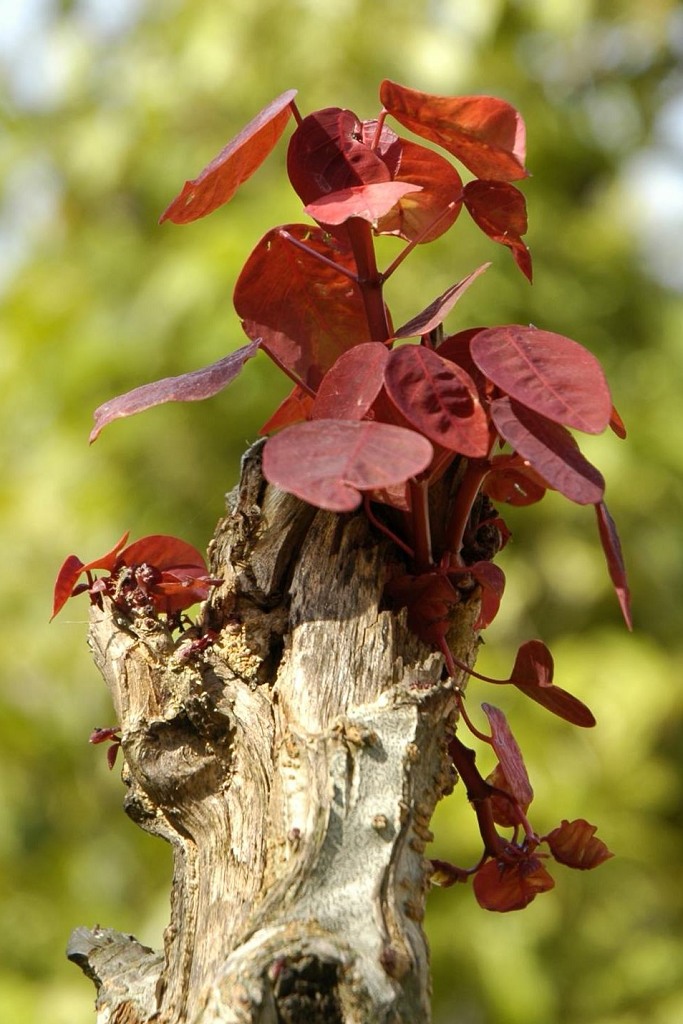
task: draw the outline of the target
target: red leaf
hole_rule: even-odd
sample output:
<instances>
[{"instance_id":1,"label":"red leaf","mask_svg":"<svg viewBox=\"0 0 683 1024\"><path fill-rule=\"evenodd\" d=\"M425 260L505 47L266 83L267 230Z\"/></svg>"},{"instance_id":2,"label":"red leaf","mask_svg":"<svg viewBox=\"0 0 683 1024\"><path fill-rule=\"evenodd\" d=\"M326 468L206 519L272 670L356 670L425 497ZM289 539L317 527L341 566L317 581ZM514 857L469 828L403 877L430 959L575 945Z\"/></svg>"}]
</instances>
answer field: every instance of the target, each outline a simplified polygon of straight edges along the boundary
<instances>
[{"instance_id":1,"label":"red leaf","mask_svg":"<svg viewBox=\"0 0 683 1024\"><path fill-rule=\"evenodd\" d=\"M452 286L434 300L423 310L400 328L394 334L395 338L407 338L425 335L435 328L440 325L459 299L469 287L491 264L486 262L460 281ZM449 358L447 353L442 351L440 346L439 355L443 358Z\"/></svg>"},{"instance_id":2,"label":"red leaf","mask_svg":"<svg viewBox=\"0 0 683 1024\"><path fill-rule=\"evenodd\" d=\"M387 214L404 196L421 190L421 186L400 182L388 181L346 188L322 197L306 205L305 212L314 219L326 225L340 225L352 217L358 217L367 221L376 227L380 218Z\"/></svg>"},{"instance_id":3,"label":"red leaf","mask_svg":"<svg viewBox=\"0 0 683 1024\"><path fill-rule=\"evenodd\" d=\"M488 910L502 912L523 909L540 893L551 890L554 886L554 881L538 857L531 857L512 864L505 864L492 860L487 861L474 876L473 887L476 898L481 907Z\"/></svg>"},{"instance_id":4,"label":"red leaf","mask_svg":"<svg viewBox=\"0 0 683 1024\"><path fill-rule=\"evenodd\" d=\"M252 252L238 279L234 293L234 303L248 337L261 338L261 346L288 374L311 390L316 392L322 378L341 353L359 343L372 340L360 289L344 272L316 258L315 252L355 274L354 259L333 246L321 229L303 225L290 225L268 231ZM283 232L304 243L312 252L301 251Z\"/></svg>"},{"instance_id":5,"label":"red leaf","mask_svg":"<svg viewBox=\"0 0 683 1024\"><path fill-rule=\"evenodd\" d=\"M520 809L525 816L529 805L520 805L513 795L511 787L499 762L485 780L488 785L509 795L509 799L499 793L492 793L490 797L490 804L495 823L505 828L514 828L520 824Z\"/></svg>"},{"instance_id":6,"label":"red leaf","mask_svg":"<svg viewBox=\"0 0 683 1024\"><path fill-rule=\"evenodd\" d=\"M492 744L508 783L510 791L521 807L528 807L533 799L533 791L528 776L521 751L511 731L504 713L497 707L484 703L482 707L489 721L492 732Z\"/></svg>"},{"instance_id":7,"label":"red leaf","mask_svg":"<svg viewBox=\"0 0 683 1024\"><path fill-rule=\"evenodd\" d=\"M526 134L524 123L519 113L503 100L486 96L443 97L428 94L384 80L380 88L380 97L385 109L402 124L420 136L435 142L454 155L478 178L514 180L528 176L524 167Z\"/></svg>"},{"instance_id":8,"label":"red leaf","mask_svg":"<svg viewBox=\"0 0 683 1024\"><path fill-rule=\"evenodd\" d=\"M361 492L381 488L407 480L424 470L431 460L433 449L427 439L410 430L373 421L318 420L296 425L270 438L266 443L263 454L263 473L270 483L318 507L337 512L353 511L362 501Z\"/></svg>"},{"instance_id":9,"label":"red leaf","mask_svg":"<svg viewBox=\"0 0 683 1024\"><path fill-rule=\"evenodd\" d=\"M188 543L174 536L162 535L151 535L137 540L120 552L119 560L124 564L130 566L145 564L153 566L160 571L182 569L199 569L202 573L206 573L207 569L203 555L194 547Z\"/></svg>"},{"instance_id":10,"label":"red leaf","mask_svg":"<svg viewBox=\"0 0 683 1024\"><path fill-rule=\"evenodd\" d=\"M297 384L293 389L259 430L259 434L264 436L275 431L307 419L311 410L314 398Z\"/></svg>"},{"instance_id":11,"label":"red leaf","mask_svg":"<svg viewBox=\"0 0 683 1024\"><path fill-rule=\"evenodd\" d=\"M478 332L471 340L472 358L485 375L505 393L529 408L555 422L593 434L601 433L609 423L612 407L609 389L599 362L589 351L575 341L558 334L519 325L507 325Z\"/></svg>"},{"instance_id":12,"label":"red leaf","mask_svg":"<svg viewBox=\"0 0 683 1024\"><path fill-rule=\"evenodd\" d=\"M519 190L507 182L484 180L477 180L467 183L464 192L464 202L475 223L494 241L511 249L515 261L528 280L532 282L532 270L531 255L521 236L526 233L528 227L525 198Z\"/></svg>"},{"instance_id":13,"label":"red leaf","mask_svg":"<svg viewBox=\"0 0 683 1024\"><path fill-rule=\"evenodd\" d=\"M458 867L448 862L437 859L431 859L429 863L431 867L431 873L429 879L432 884L441 887L449 887L459 882L467 882L470 876L470 871Z\"/></svg>"},{"instance_id":14,"label":"red leaf","mask_svg":"<svg viewBox=\"0 0 683 1024\"><path fill-rule=\"evenodd\" d=\"M85 572L95 569L102 569L109 572L113 570L120 558L121 552L129 536L128 530L110 551L104 555L88 563L84 563L75 555L68 556L59 571L55 585L54 592L53 609L51 619L55 617L70 597L78 579Z\"/></svg>"},{"instance_id":15,"label":"red leaf","mask_svg":"<svg viewBox=\"0 0 683 1024\"><path fill-rule=\"evenodd\" d=\"M499 567L488 561L479 561L467 567L467 572L472 574L481 587L481 605L478 617L473 628L477 630L483 630L491 623L497 614L505 587L505 575Z\"/></svg>"},{"instance_id":16,"label":"red leaf","mask_svg":"<svg viewBox=\"0 0 683 1024\"><path fill-rule=\"evenodd\" d=\"M492 458L492 467L484 483L482 490L495 502L503 502L516 506L526 506L538 502L544 497L547 488L530 465L518 456L503 455Z\"/></svg>"},{"instance_id":17,"label":"red leaf","mask_svg":"<svg viewBox=\"0 0 683 1024\"><path fill-rule=\"evenodd\" d=\"M612 409L609 426L616 435L621 439L625 439L627 435L626 428L623 421L616 408L614 406Z\"/></svg>"},{"instance_id":18,"label":"red leaf","mask_svg":"<svg viewBox=\"0 0 683 1024\"><path fill-rule=\"evenodd\" d=\"M601 501L604 491L604 479L600 473L581 453L575 441L566 429L507 397L491 402L490 412L496 429L518 454L530 463L547 484L578 504L595 504Z\"/></svg>"},{"instance_id":19,"label":"red leaf","mask_svg":"<svg viewBox=\"0 0 683 1024\"><path fill-rule=\"evenodd\" d=\"M400 139L400 166L392 175L394 182L407 182L421 187L422 191L400 200L378 223L376 233L382 235L395 235L410 241L419 239L420 244L430 242L443 234L456 221L462 206L462 181L452 164L434 151L404 139Z\"/></svg>"},{"instance_id":20,"label":"red leaf","mask_svg":"<svg viewBox=\"0 0 683 1024\"><path fill-rule=\"evenodd\" d=\"M488 453L489 433L488 419L480 403L476 387L467 373L460 367L423 346L406 345L392 351L385 372L385 387L390 399L403 416L424 435L439 445L471 457L483 457Z\"/></svg>"},{"instance_id":21,"label":"red leaf","mask_svg":"<svg viewBox=\"0 0 683 1024\"><path fill-rule=\"evenodd\" d=\"M175 401L197 401L212 397L226 387L238 375L246 361L255 355L260 346L260 339L256 339L227 356L206 367L176 376L166 378L138 387L99 406L94 413L95 425L90 434L90 443L96 440L103 428L115 419L127 417L164 403Z\"/></svg>"},{"instance_id":22,"label":"red leaf","mask_svg":"<svg viewBox=\"0 0 683 1024\"><path fill-rule=\"evenodd\" d=\"M630 596L625 565L618 533L616 526L604 502L600 501L595 506L600 538L607 562L609 574L615 589L621 610L628 629L632 630L633 626L630 603Z\"/></svg>"},{"instance_id":23,"label":"red leaf","mask_svg":"<svg viewBox=\"0 0 683 1024\"><path fill-rule=\"evenodd\" d=\"M287 157L287 172L292 185L304 204L309 204L323 196L356 186L392 180L390 170L382 157L363 140L363 124L353 112L336 107L329 107L315 112L304 118L291 137Z\"/></svg>"},{"instance_id":24,"label":"red leaf","mask_svg":"<svg viewBox=\"0 0 683 1024\"><path fill-rule=\"evenodd\" d=\"M375 342L367 342L356 346L341 355L322 380L310 414L310 419L342 419L361 420L373 404L382 386L384 373L389 355L385 345Z\"/></svg>"},{"instance_id":25,"label":"red leaf","mask_svg":"<svg viewBox=\"0 0 683 1024\"><path fill-rule=\"evenodd\" d=\"M288 90L272 101L251 120L248 124L195 179L186 182L179 194L162 214L160 221L170 220L178 224L187 223L207 215L230 199L242 183L252 175L273 149L283 132L291 113L290 105L296 94L297 90Z\"/></svg>"},{"instance_id":26,"label":"red leaf","mask_svg":"<svg viewBox=\"0 0 683 1024\"><path fill-rule=\"evenodd\" d=\"M571 822L565 819L556 829L544 837L550 848L552 854L556 861L570 867L582 870L587 870L595 868L613 856L604 842L595 837L596 827L590 824L585 819L577 819Z\"/></svg>"},{"instance_id":27,"label":"red leaf","mask_svg":"<svg viewBox=\"0 0 683 1024\"><path fill-rule=\"evenodd\" d=\"M582 701L563 689L552 684L554 669L553 659L550 650L539 640L530 640L519 648L510 678L510 682L526 695L548 710L574 725L586 728L595 726L595 719L591 711Z\"/></svg>"},{"instance_id":28,"label":"red leaf","mask_svg":"<svg viewBox=\"0 0 683 1024\"><path fill-rule=\"evenodd\" d=\"M389 581L385 588L385 595L396 610L407 608L407 622L409 629L425 643L438 647L448 630L453 608L460 602L460 597L454 586L442 572L434 571L415 576L408 574L402 574Z\"/></svg>"}]
</instances>

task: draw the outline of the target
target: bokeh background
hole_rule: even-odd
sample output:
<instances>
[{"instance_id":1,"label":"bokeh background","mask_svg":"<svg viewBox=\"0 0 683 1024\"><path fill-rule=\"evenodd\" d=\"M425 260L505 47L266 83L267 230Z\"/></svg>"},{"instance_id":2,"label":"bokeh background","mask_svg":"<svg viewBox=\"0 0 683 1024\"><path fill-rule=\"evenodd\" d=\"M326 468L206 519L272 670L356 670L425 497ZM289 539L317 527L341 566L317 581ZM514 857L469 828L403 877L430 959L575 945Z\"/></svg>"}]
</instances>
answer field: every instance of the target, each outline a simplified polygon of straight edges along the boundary
<instances>
[{"instance_id":1,"label":"bokeh background","mask_svg":"<svg viewBox=\"0 0 683 1024\"><path fill-rule=\"evenodd\" d=\"M108 700L85 647L87 603L75 601L48 627L52 580L65 554L96 557L122 534L170 532L204 548L238 472L239 456L286 387L261 356L248 365L237 386L205 404L164 407L110 426L92 449L86 444L94 407L111 396L148 380L202 366L243 343L230 296L240 266L265 229L302 216L283 173L283 143L225 210L183 229L156 221L168 202L257 110L285 88L298 87L302 111L338 104L373 117L381 77L442 94L485 92L506 98L524 113L529 133L527 194L536 283L530 288L504 251L465 222L408 261L388 294L398 323L485 259L494 263L448 318L451 330L482 323L527 322L574 337L601 356L630 435L625 443L610 435L583 444L608 478L608 502L620 526L634 594L635 633L626 634L608 580L590 512L555 497L508 517L515 537L502 558L509 585L498 622L490 629L479 667L505 674L521 641L539 635L555 653L558 682L589 701L600 722L588 735L507 694L497 695L523 745L536 791L533 820L542 831L577 815L593 821L617 857L592 874L556 870L557 888L520 914L491 915L477 908L469 889L435 890L426 921L433 946L436 1024L672 1024L683 1019L683 850L681 469L683 461L683 258L683 9L669 0L386 0L250 0L25 0L0 4L0 447L1 610L0 669L0 1020L18 1024L84 1024L92 1019L93 989L62 953L73 926L99 923L130 932L151 946L160 944L170 878L169 850L137 830L121 812L122 784L87 738L93 727L113 724ZM467 864L476 854L472 816L458 791L437 813L434 854ZM470 702L491 697L473 684Z\"/></svg>"}]
</instances>

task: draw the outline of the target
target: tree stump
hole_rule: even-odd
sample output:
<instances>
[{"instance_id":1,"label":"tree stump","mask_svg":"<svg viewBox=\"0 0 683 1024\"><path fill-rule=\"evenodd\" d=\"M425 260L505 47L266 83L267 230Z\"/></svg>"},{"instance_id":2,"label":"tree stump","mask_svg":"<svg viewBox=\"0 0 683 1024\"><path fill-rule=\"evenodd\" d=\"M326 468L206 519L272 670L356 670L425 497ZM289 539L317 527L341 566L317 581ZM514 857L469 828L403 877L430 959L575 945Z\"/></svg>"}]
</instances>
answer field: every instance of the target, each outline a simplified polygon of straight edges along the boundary
<instances>
[{"instance_id":1,"label":"tree stump","mask_svg":"<svg viewBox=\"0 0 683 1024\"><path fill-rule=\"evenodd\" d=\"M319 511L265 484L260 471L260 444L245 455L240 485L228 498L228 515L219 523L210 547L211 573L223 580L202 610L199 626L217 636L206 650L187 636L175 640L162 620L124 619L111 603L92 611L89 643L108 687L121 728L127 813L144 829L171 842L174 859L171 912L162 955L110 929L76 929L67 954L96 982L98 1022L136 1024L420 1024L430 1020L429 954L422 926L429 872L425 851L433 808L454 786L455 773L445 747L456 717L455 687L464 680L444 679L443 659L408 631L404 616L382 606L389 542L370 526L363 513L340 515ZM453 652L463 663L475 660L477 599L460 604L448 638Z\"/></svg>"}]
</instances>

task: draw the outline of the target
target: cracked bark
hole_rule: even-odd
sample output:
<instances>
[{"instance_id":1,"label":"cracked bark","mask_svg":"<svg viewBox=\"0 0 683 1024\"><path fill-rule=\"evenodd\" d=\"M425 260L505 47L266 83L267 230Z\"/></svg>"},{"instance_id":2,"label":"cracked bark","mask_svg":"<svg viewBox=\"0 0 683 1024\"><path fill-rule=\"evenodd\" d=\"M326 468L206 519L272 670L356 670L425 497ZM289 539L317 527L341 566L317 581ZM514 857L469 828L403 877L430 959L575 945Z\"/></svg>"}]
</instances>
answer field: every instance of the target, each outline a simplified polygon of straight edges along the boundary
<instances>
[{"instance_id":1,"label":"cracked bark","mask_svg":"<svg viewBox=\"0 0 683 1024\"><path fill-rule=\"evenodd\" d=\"M219 634L215 645L191 657L159 621L123 619L111 605L92 611L89 643L107 685L122 729L127 813L145 830L172 843L174 858L171 911L162 954L142 946L131 937L105 929L75 929L67 953L96 984L99 1024L181 1024L412 1024L429 1021L429 957L421 925L428 881L424 854L433 807L456 781L444 746L455 717L454 681L442 681L442 659L407 631L404 616L381 609L387 547L362 514L340 516L316 510L266 485L260 473L260 445L246 454L240 483L210 546L211 572L224 579L202 611L201 625ZM475 660L477 600L463 601L449 636L453 652L466 663Z\"/></svg>"}]
</instances>

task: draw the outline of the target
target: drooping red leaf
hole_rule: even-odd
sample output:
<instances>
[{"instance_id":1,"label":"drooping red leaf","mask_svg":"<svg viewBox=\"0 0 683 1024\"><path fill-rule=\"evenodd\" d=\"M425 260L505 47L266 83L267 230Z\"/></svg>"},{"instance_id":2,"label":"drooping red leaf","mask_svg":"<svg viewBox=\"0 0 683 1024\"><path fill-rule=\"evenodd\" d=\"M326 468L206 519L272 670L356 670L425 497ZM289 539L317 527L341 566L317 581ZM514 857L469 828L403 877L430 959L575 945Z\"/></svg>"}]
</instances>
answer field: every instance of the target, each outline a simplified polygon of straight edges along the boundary
<instances>
[{"instance_id":1,"label":"drooping red leaf","mask_svg":"<svg viewBox=\"0 0 683 1024\"><path fill-rule=\"evenodd\" d=\"M486 783L503 793L491 793L490 804L495 823L503 828L514 828L520 824L520 810L525 815L529 805L520 805L513 795L511 787L499 762L486 779ZM506 798L503 794L509 794L510 798Z\"/></svg>"},{"instance_id":2,"label":"drooping red leaf","mask_svg":"<svg viewBox=\"0 0 683 1024\"><path fill-rule=\"evenodd\" d=\"M259 431L260 436L265 436L275 431L302 421L308 418L314 400L312 396L302 389L299 385L295 385L289 395L283 400L275 411L261 427Z\"/></svg>"},{"instance_id":3,"label":"drooping red leaf","mask_svg":"<svg viewBox=\"0 0 683 1024\"><path fill-rule=\"evenodd\" d=\"M522 807L528 807L533 799L533 791L528 776L521 751L514 737L503 712L495 706L483 702L482 707L490 723L492 734L492 744L512 794Z\"/></svg>"},{"instance_id":4,"label":"drooping red leaf","mask_svg":"<svg viewBox=\"0 0 683 1024\"><path fill-rule=\"evenodd\" d=\"M609 425L613 432L621 439L625 439L627 435L626 427L616 408L614 406L612 409Z\"/></svg>"},{"instance_id":5,"label":"drooping red leaf","mask_svg":"<svg viewBox=\"0 0 683 1024\"><path fill-rule=\"evenodd\" d=\"M470 457L483 457L488 453L489 439L488 419L480 403L476 387L467 373L460 367L444 359L437 353L422 346L406 345L392 351L385 372L385 387L390 400L407 420L429 439L442 446Z\"/></svg>"},{"instance_id":6,"label":"drooping red leaf","mask_svg":"<svg viewBox=\"0 0 683 1024\"><path fill-rule=\"evenodd\" d=\"M419 474L431 461L433 450L428 440L415 432L391 425L369 421L335 420L315 420L290 427L268 439L263 451L263 473L270 483L318 507L337 512L353 511L361 503L363 492L399 483Z\"/></svg>"},{"instance_id":7,"label":"drooping red leaf","mask_svg":"<svg viewBox=\"0 0 683 1024\"><path fill-rule=\"evenodd\" d=\"M174 199L161 216L160 223L166 220L179 224L191 222L210 213L230 199L242 183L253 174L273 149L283 132L291 113L290 105L296 95L297 90L288 90L272 101L251 120L240 133L231 140L221 152L195 179L186 182L178 196Z\"/></svg>"},{"instance_id":8,"label":"drooping red leaf","mask_svg":"<svg viewBox=\"0 0 683 1024\"><path fill-rule=\"evenodd\" d=\"M609 574L615 589L623 617L629 630L633 629L630 600L630 595L625 564L616 525L603 501L597 503L595 507L600 539L607 563Z\"/></svg>"},{"instance_id":9,"label":"drooping red leaf","mask_svg":"<svg viewBox=\"0 0 683 1024\"><path fill-rule=\"evenodd\" d=\"M287 157L287 171L291 184L305 205L331 193L361 185L391 181L391 173L384 159L363 140L363 124L352 111L333 106L315 112L304 118L291 137Z\"/></svg>"},{"instance_id":10,"label":"drooping red leaf","mask_svg":"<svg viewBox=\"0 0 683 1024\"><path fill-rule=\"evenodd\" d=\"M380 86L380 98L386 110L402 124L420 136L435 142L454 155L478 178L510 181L526 177L525 162L526 131L521 115L509 104L497 98L486 96L440 97L405 87L386 79Z\"/></svg>"},{"instance_id":11,"label":"drooping red leaf","mask_svg":"<svg viewBox=\"0 0 683 1024\"><path fill-rule=\"evenodd\" d=\"M582 870L590 870L610 859L613 855L604 842L595 837L597 828L583 819L577 819L571 822L565 819L556 829L544 837L556 861L570 867Z\"/></svg>"},{"instance_id":12,"label":"drooping red leaf","mask_svg":"<svg viewBox=\"0 0 683 1024\"><path fill-rule=\"evenodd\" d=\"M90 443L94 442L104 427L114 420L127 417L164 403L178 401L197 401L212 397L230 384L239 373L247 360L255 355L261 345L258 337L229 355L208 366L173 377L165 378L136 388L104 403L95 410L94 416L95 424L89 436Z\"/></svg>"},{"instance_id":13,"label":"drooping red leaf","mask_svg":"<svg viewBox=\"0 0 683 1024\"><path fill-rule=\"evenodd\" d=\"M544 496L547 489L544 483L530 465L518 456L503 455L492 458L492 468L485 480L482 489L494 502L503 502L515 506L526 506L540 501Z\"/></svg>"},{"instance_id":14,"label":"drooping red leaf","mask_svg":"<svg viewBox=\"0 0 683 1024\"><path fill-rule=\"evenodd\" d=\"M398 236L410 241L418 239L423 244L434 240L450 228L459 215L462 205L462 181L456 170L450 162L432 150L404 139L400 139L400 166L392 175L394 182L407 182L421 187L422 191L406 196L378 222L376 234Z\"/></svg>"},{"instance_id":15,"label":"drooping red leaf","mask_svg":"<svg viewBox=\"0 0 683 1024\"><path fill-rule=\"evenodd\" d=\"M595 726L595 719L589 708L581 701L573 695L552 683L554 670L553 658L546 645L539 640L532 640L525 643L519 648L510 678L510 682L526 695L548 710L574 725L585 728L589 728Z\"/></svg>"},{"instance_id":16,"label":"drooping red leaf","mask_svg":"<svg viewBox=\"0 0 683 1024\"><path fill-rule=\"evenodd\" d=\"M427 307L397 330L394 333L395 338L406 338L422 336L440 325L459 299L469 287L491 264L485 263L461 280L452 286L430 303ZM448 354L442 351L440 346L439 355L443 358L449 358Z\"/></svg>"},{"instance_id":17,"label":"drooping red leaf","mask_svg":"<svg viewBox=\"0 0 683 1024\"><path fill-rule=\"evenodd\" d=\"M523 459L527 460L549 486L559 491L571 500L579 504L595 504L601 501L604 491L604 480L601 474L581 453L573 437L564 427L505 396L492 402L490 410L494 425L500 434Z\"/></svg>"},{"instance_id":18,"label":"drooping red leaf","mask_svg":"<svg viewBox=\"0 0 683 1024\"><path fill-rule=\"evenodd\" d=\"M525 908L538 894L553 889L555 882L538 857L530 857L513 864L504 864L490 859L474 875L473 888L477 901L482 908L493 911L506 912Z\"/></svg>"},{"instance_id":19,"label":"drooping red leaf","mask_svg":"<svg viewBox=\"0 0 683 1024\"><path fill-rule=\"evenodd\" d=\"M467 569L481 586L481 604L479 614L474 625L474 630L482 630L488 627L496 616L501 602L505 586L505 576L503 571L500 567L489 561L480 561L468 566Z\"/></svg>"},{"instance_id":20,"label":"drooping red leaf","mask_svg":"<svg viewBox=\"0 0 683 1024\"><path fill-rule=\"evenodd\" d=\"M385 346L377 342L365 342L349 350L341 355L322 380L310 414L310 419L346 419L361 420L373 404L383 384L384 372L389 355Z\"/></svg>"},{"instance_id":21,"label":"drooping red leaf","mask_svg":"<svg viewBox=\"0 0 683 1024\"><path fill-rule=\"evenodd\" d=\"M305 212L314 219L325 225L340 225L352 217L359 217L376 226L381 217L385 216L406 195L420 191L421 186L403 182L388 181L346 188L322 197L306 205Z\"/></svg>"},{"instance_id":22,"label":"drooping red leaf","mask_svg":"<svg viewBox=\"0 0 683 1024\"><path fill-rule=\"evenodd\" d=\"M321 229L305 225L290 225L268 231L251 253L236 283L233 302L248 337L261 339L261 346L296 382L301 381L310 391L316 391L322 378L341 353L359 343L372 340L360 290L345 272L316 258L316 252L354 274L355 266L352 256L335 248ZM312 252L303 251L286 236L305 243Z\"/></svg>"},{"instance_id":23,"label":"drooping red leaf","mask_svg":"<svg viewBox=\"0 0 683 1024\"><path fill-rule=\"evenodd\" d=\"M52 615L51 620L55 617L70 597L79 578L84 573L96 569L100 569L111 572L119 560L129 535L128 530L106 554L87 563L83 563L77 556L73 555L68 556L59 571L55 584Z\"/></svg>"},{"instance_id":24,"label":"drooping red leaf","mask_svg":"<svg viewBox=\"0 0 683 1024\"><path fill-rule=\"evenodd\" d=\"M609 424L612 407L609 389L600 363L589 351L575 341L558 334L521 325L508 325L478 332L471 341L472 358L485 375L509 396L550 420L592 434L601 433Z\"/></svg>"},{"instance_id":25,"label":"drooping red leaf","mask_svg":"<svg viewBox=\"0 0 683 1024\"><path fill-rule=\"evenodd\" d=\"M475 223L494 241L509 248L518 266L530 282L532 281L532 266L531 255L521 236L525 234L528 226L525 197L518 189L506 182L486 180L476 180L468 183L464 190L464 202Z\"/></svg>"}]
</instances>

